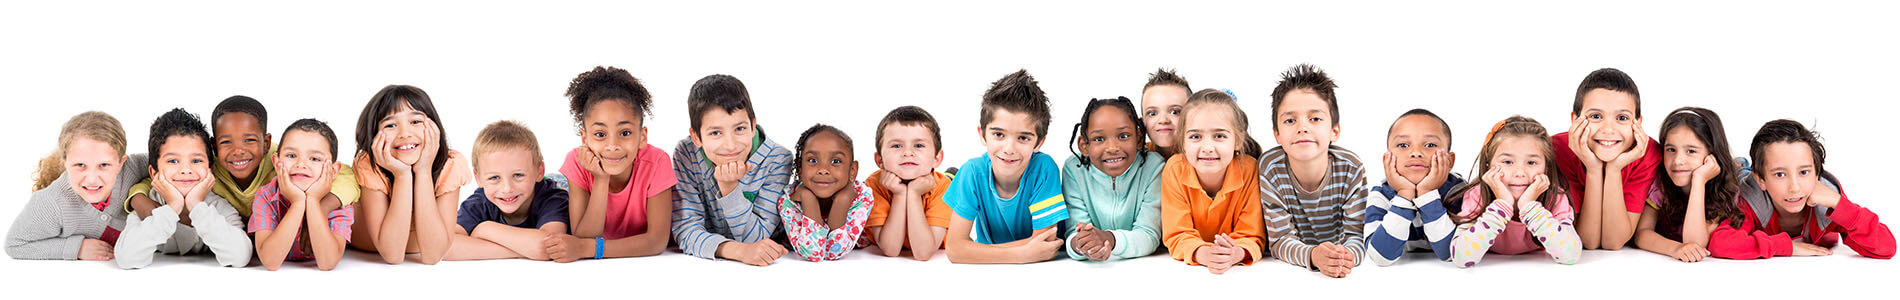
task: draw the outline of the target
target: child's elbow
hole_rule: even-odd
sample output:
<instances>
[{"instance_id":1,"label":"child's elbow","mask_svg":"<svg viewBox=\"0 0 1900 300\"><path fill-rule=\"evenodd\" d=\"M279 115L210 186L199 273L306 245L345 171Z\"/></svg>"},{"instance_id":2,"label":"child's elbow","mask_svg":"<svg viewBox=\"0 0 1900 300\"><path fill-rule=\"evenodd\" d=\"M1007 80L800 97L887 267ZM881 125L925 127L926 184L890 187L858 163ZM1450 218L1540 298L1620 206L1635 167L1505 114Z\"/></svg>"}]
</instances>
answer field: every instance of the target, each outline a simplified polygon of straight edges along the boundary
<instances>
[{"instance_id":1,"label":"child's elbow","mask_svg":"<svg viewBox=\"0 0 1900 300\"><path fill-rule=\"evenodd\" d=\"M318 270L323 271L327 271L334 270L338 263L338 259L333 258L331 259L320 260L317 265Z\"/></svg>"}]
</instances>

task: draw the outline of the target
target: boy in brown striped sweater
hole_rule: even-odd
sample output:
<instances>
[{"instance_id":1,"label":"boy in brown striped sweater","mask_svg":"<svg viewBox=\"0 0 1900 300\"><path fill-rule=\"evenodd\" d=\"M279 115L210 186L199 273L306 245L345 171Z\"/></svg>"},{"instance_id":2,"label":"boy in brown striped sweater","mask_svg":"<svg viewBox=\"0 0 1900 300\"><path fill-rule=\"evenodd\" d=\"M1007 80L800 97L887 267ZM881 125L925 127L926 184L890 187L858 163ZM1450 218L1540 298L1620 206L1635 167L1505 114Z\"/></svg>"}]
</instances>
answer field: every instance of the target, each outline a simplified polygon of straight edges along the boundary
<instances>
[{"instance_id":1,"label":"boy in brown striped sweater","mask_svg":"<svg viewBox=\"0 0 1900 300\"><path fill-rule=\"evenodd\" d=\"M1336 278L1343 278L1359 263L1364 249L1363 226L1368 188L1365 183L1363 166L1357 154L1334 145L1340 132L1338 106L1333 90L1336 86L1322 70L1303 63L1282 74L1282 80L1272 93L1273 133L1280 146L1265 152L1259 160L1262 202L1268 241L1269 253L1283 261Z\"/></svg>"}]
</instances>

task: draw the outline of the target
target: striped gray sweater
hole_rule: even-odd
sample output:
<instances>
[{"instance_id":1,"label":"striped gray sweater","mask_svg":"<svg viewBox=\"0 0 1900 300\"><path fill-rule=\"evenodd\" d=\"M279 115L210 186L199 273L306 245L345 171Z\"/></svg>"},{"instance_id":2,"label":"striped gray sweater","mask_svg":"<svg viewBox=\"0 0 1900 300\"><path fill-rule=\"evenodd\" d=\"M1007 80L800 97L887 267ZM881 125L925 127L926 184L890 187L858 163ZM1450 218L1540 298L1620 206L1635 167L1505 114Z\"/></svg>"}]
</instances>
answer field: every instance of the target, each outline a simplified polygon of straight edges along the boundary
<instances>
[{"instance_id":1,"label":"striped gray sweater","mask_svg":"<svg viewBox=\"0 0 1900 300\"><path fill-rule=\"evenodd\" d=\"M33 193L26 206L14 220L8 231L6 239L6 254L15 259L45 259L76 260L83 240L100 238L107 228L119 230L124 228L127 213L124 208L128 190L133 185L148 177L146 155L131 155L123 164L112 189L107 207L102 211L85 202L69 185L68 175L63 175L44 188Z\"/></svg>"},{"instance_id":2,"label":"striped gray sweater","mask_svg":"<svg viewBox=\"0 0 1900 300\"><path fill-rule=\"evenodd\" d=\"M1364 177L1364 167L1355 153L1335 145L1330 147L1326 156L1330 161L1328 175L1321 181L1319 190L1309 191L1299 187L1288 164L1288 157L1281 147L1276 147L1263 154L1260 160L1261 197L1268 241L1269 253L1283 261L1316 271L1310 260L1311 248L1323 242L1330 242L1348 249L1355 258L1363 258L1365 244L1363 234L1365 212L1369 190Z\"/></svg>"}]
</instances>

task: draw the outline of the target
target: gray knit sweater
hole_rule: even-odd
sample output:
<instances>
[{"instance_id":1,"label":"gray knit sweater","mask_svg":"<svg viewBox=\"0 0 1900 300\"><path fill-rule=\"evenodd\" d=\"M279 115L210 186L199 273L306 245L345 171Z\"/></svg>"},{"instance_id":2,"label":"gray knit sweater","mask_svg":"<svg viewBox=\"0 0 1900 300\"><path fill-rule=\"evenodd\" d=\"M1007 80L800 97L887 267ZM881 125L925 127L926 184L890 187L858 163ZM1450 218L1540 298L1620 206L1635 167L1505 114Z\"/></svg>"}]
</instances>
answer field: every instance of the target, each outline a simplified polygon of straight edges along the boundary
<instances>
[{"instance_id":1,"label":"gray knit sweater","mask_svg":"<svg viewBox=\"0 0 1900 300\"><path fill-rule=\"evenodd\" d=\"M94 208L70 188L68 175L63 175L43 189L34 192L26 206L14 220L8 231L6 239L6 254L15 259L48 259L77 260L83 239L98 239L108 227L122 230L126 220L124 205L129 188L148 176L146 155L141 154L130 156L123 164L112 190L108 206L102 211Z\"/></svg>"}]
</instances>

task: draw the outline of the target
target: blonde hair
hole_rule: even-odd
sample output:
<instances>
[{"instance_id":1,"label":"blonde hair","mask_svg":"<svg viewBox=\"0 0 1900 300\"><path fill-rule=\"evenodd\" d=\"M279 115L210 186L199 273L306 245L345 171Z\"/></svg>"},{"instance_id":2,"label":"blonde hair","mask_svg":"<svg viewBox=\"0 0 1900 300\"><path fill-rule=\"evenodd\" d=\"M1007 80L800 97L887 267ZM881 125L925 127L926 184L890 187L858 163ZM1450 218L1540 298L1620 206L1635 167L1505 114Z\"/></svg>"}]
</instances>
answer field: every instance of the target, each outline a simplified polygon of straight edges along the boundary
<instances>
[{"instance_id":1,"label":"blonde hair","mask_svg":"<svg viewBox=\"0 0 1900 300\"><path fill-rule=\"evenodd\" d=\"M1199 109L1208 108L1213 105L1221 105L1230 110L1234 116L1234 128L1242 138L1236 148L1240 153L1253 157L1259 157L1262 153L1262 148L1249 131L1249 121L1245 113L1238 105L1234 97L1226 92L1211 88L1197 91L1190 96L1183 107L1181 115L1185 117L1191 112ZM1178 134L1175 141L1178 145L1182 142L1183 136ZM1185 120L1181 127L1186 127Z\"/></svg>"},{"instance_id":2,"label":"blonde hair","mask_svg":"<svg viewBox=\"0 0 1900 300\"><path fill-rule=\"evenodd\" d=\"M81 137L106 143L112 147L118 155L124 156L126 152L127 142L125 133L121 124L117 119L106 113L97 111L87 111L74 116L63 125L59 134L57 148L51 153L40 160L39 165L33 176L34 180L32 190L37 191L45 188L63 174L65 166L64 159L70 145L75 139Z\"/></svg>"},{"instance_id":3,"label":"blonde hair","mask_svg":"<svg viewBox=\"0 0 1900 300\"><path fill-rule=\"evenodd\" d=\"M543 158L534 133L519 122L505 120L491 123L478 133L473 146L471 161L473 165L478 167L481 163L484 156L489 153L507 150L526 150L532 155L534 162L538 164L543 163Z\"/></svg>"}]
</instances>

